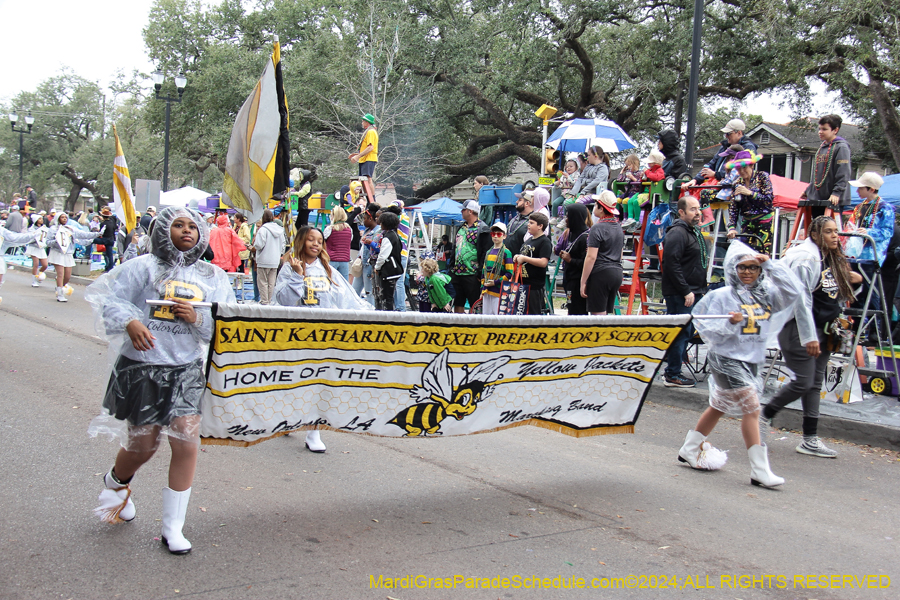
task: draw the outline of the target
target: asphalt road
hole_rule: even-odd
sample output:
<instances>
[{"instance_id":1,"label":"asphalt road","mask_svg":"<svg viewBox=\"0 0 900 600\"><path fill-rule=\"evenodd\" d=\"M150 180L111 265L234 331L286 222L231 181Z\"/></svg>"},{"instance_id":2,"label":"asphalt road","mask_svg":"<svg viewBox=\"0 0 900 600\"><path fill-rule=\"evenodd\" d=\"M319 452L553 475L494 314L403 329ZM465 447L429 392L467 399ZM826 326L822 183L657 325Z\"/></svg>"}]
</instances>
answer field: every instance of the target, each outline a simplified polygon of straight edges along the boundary
<instances>
[{"instance_id":1,"label":"asphalt road","mask_svg":"<svg viewBox=\"0 0 900 600\"><path fill-rule=\"evenodd\" d=\"M0 473L0 598L274 598L397 599L706 598L900 599L897 504L900 458L897 453L837 442L837 461L797 455L798 434L780 431L770 443L773 470L788 480L780 491L752 487L737 420L723 420L714 435L716 445L731 452L726 468L714 473L692 471L674 460L685 433L696 422L696 411L646 403L634 434L577 439L531 427L459 438L411 440L325 432L326 455L308 453L298 433L246 448L203 446L184 533L195 546L188 556L171 556L158 541L169 451L164 448L133 480L137 520L121 526L104 525L90 513L117 448L112 442L88 437L86 427L98 410L106 376L106 346L93 336L91 314L78 285L69 304L56 303L51 285L32 290L29 275L9 272L0 303L0 421L3 469ZM501 586L533 583L533 577L568 583L583 578L585 588L466 588L467 578L484 578ZM431 588L373 587L381 575L383 584L395 578L432 578ZM859 589L868 574L870 583L891 587ZM456 588L434 588L457 577Z\"/></svg>"}]
</instances>

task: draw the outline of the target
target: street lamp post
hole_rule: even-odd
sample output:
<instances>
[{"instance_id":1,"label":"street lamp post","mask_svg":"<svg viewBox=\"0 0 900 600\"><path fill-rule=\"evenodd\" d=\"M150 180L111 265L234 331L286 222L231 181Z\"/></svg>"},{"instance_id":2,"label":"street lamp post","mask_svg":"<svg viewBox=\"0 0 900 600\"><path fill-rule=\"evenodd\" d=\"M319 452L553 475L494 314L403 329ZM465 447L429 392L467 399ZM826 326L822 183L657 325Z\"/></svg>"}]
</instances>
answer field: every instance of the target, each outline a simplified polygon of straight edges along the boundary
<instances>
[{"instance_id":1,"label":"street lamp post","mask_svg":"<svg viewBox=\"0 0 900 600\"><path fill-rule=\"evenodd\" d=\"M12 131L20 134L19 155L19 189L21 189L23 184L23 140L24 134L31 134L34 122L34 118L29 111L25 117L25 123L28 128L16 128L16 124L18 120L18 116L14 109L14 111L8 115L11 125Z\"/></svg>"},{"instance_id":2,"label":"street lamp post","mask_svg":"<svg viewBox=\"0 0 900 600\"><path fill-rule=\"evenodd\" d=\"M186 86L187 79L182 71L174 78L177 90L177 97L163 96L159 94L166 75L160 70L156 70L152 75L155 91L155 98L166 101L165 120L164 170L162 186L162 192L168 191L168 168L169 146L170 116L170 108L172 103L180 103Z\"/></svg>"}]
</instances>

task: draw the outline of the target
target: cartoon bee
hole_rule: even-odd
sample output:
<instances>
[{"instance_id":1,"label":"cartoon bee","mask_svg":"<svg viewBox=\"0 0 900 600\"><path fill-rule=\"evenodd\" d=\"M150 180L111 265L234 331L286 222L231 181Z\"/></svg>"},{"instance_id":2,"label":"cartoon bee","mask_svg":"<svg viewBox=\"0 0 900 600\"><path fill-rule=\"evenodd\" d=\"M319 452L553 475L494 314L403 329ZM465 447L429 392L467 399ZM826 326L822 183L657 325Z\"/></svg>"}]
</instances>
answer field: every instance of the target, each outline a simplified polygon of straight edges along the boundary
<instances>
[{"instance_id":1,"label":"cartoon bee","mask_svg":"<svg viewBox=\"0 0 900 600\"><path fill-rule=\"evenodd\" d=\"M445 418L452 417L461 420L474 412L479 402L490 395L492 388L486 386L495 372L509 361L509 357L500 357L481 364L470 371L465 366L466 374L459 386L454 388L452 371L448 364L449 351L445 348L424 370L421 386L414 386L409 395L418 403L401 410L389 423L406 430L408 437L441 434L440 425Z\"/></svg>"}]
</instances>

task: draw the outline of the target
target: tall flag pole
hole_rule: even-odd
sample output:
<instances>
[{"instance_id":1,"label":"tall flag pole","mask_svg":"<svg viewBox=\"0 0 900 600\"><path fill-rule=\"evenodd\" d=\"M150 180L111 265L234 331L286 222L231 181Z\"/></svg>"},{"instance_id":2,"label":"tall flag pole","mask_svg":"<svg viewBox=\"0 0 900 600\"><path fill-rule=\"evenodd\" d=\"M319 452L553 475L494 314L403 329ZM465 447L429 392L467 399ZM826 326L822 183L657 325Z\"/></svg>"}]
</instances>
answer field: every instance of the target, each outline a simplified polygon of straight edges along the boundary
<instances>
[{"instance_id":1,"label":"tall flag pole","mask_svg":"<svg viewBox=\"0 0 900 600\"><path fill-rule=\"evenodd\" d=\"M113 125L116 149L114 164L113 207L117 217L126 224L126 231L131 232L135 227L137 222L130 176L123 150L117 133L116 126Z\"/></svg>"},{"instance_id":2,"label":"tall flag pole","mask_svg":"<svg viewBox=\"0 0 900 600\"><path fill-rule=\"evenodd\" d=\"M232 133L227 154L222 199L223 203L234 208L253 222L260 220L270 198L285 198L289 182L289 140L288 133L289 119L287 103L284 93L279 41L276 35L273 45L273 51L260 79L238 113Z\"/></svg>"}]
</instances>

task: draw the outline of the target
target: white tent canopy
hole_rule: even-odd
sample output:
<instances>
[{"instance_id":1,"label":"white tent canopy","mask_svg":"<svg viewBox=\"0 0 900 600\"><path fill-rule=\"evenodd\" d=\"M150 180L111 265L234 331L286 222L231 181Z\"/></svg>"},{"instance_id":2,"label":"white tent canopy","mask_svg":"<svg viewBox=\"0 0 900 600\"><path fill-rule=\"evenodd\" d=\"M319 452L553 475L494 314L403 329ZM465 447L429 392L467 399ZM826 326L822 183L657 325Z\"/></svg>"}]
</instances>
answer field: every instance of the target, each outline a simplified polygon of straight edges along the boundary
<instances>
[{"instance_id":1,"label":"white tent canopy","mask_svg":"<svg viewBox=\"0 0 900 600\"><path fill-rule=\"evenodd\" d=\"M160 202L161 206L177 206L186 207L193 201L200 203L205 203L205 201L211 194L202 190L189 186L161 193L160 196Z\"/></svg>"}]
</instances>

